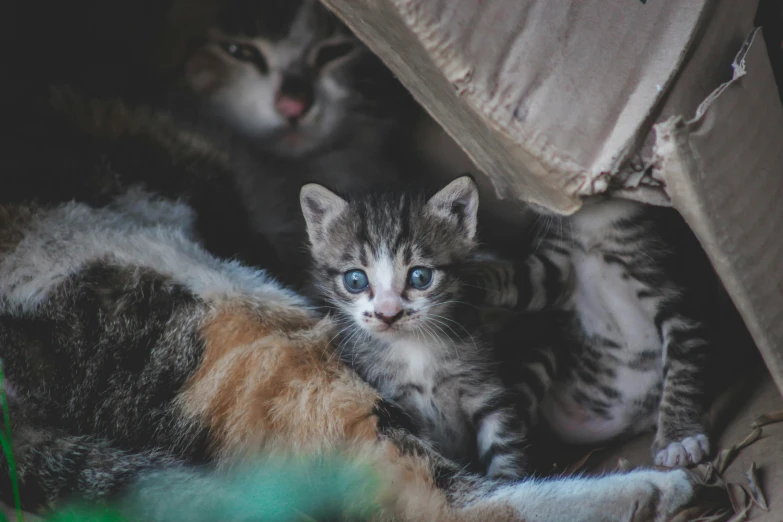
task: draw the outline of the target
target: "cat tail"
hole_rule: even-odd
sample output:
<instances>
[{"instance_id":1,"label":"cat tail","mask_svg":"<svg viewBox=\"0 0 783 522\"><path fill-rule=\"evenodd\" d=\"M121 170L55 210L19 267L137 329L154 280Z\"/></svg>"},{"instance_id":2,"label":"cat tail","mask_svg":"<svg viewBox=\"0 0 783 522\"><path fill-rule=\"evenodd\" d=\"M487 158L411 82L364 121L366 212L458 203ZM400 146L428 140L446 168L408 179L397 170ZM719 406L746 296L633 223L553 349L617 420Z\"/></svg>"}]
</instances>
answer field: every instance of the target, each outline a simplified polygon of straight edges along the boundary
<instances>
[{"instance_id":1,"label":"cat tail","mask_svg":"<svg viewBox=\"0 0 783 522\"><path fill-rule=\"evenodd\" d=\"M105 439L69 435L59 430L14 423L13 440L14 473L19 487L22 509L27 512L45 512L44 521L87 520L94 522L129 522L139 520L151 522L200 522L258 520L277 522L292 522L304 520L332 521L366 520L380 508L376 500L380 482L375 472L351 459L334 456L259 456L228 468L190 464L162 451L129 451L118 448ZM8 507L14 506L9 459L3 454L0 484L0 499Z\"/></svg>"},{"instance_id":2,"label":"cat tail","mask_svg":"<svg viewBox=\"0 0 783 522\"><path fill-rule=\"evenodd\" d=\"M60 430L19 423L17 418L13 424L10 443L12 459L4 452L1 457L0 484L0 498L7 506L14 506L13 483L18 483L21 505L24 510L36 510L54 507L70 501L80 501L87 502L111 498L122 493L146 475L162 470L185 470L184 463L169 454L155 450L134 452L117 448L107 440L88 436L74 436Z\"/></svg>"}]
</instances>

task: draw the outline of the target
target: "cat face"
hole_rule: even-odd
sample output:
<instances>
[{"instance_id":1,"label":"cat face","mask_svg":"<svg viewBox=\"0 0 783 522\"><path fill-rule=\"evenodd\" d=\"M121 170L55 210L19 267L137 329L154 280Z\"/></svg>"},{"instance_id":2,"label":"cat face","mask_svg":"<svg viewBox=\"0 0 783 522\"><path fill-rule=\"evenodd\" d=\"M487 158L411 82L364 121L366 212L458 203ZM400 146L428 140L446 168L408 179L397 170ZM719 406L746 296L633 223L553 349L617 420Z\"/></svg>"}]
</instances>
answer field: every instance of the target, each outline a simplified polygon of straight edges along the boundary
<instances>
[{"instance_id":1,"label":"cat face","mask_svg":"<svg viewBox=\"0 0 783 522\"><path fill-rule=\"evenodd\" d=\"M422 335L439 337L459 327L448 317L449 309L459 299L460 287L457 268L476 248L476 218L478 207L478 194L474 183L468 176L455 180L428 200L419 195L393 194L378 194L348 202L319 185L309 184L302 188L300 197L315 265L315 278L322 293L352 325L358 325L364 332L390 340L400 337Z\"/></svg>"},{"instance_id":2,"label":"cat face","mask_svg":"<svg viewBox=\"0 0 783 522\"><path fill-rule=\"evenodd\" d=\"M286 0L246 3L236 0L224 14L222 23L210 31L207 41L188 61L185 76L187 85L199 96L225 121L238 130L283 155L299 156L319 148L335 137L348 122L351 112L362 103L363 95L354 89L353 81L359 75L356 71L369 56L369 52L317 2Z\"/></svg>"}]
</instances>

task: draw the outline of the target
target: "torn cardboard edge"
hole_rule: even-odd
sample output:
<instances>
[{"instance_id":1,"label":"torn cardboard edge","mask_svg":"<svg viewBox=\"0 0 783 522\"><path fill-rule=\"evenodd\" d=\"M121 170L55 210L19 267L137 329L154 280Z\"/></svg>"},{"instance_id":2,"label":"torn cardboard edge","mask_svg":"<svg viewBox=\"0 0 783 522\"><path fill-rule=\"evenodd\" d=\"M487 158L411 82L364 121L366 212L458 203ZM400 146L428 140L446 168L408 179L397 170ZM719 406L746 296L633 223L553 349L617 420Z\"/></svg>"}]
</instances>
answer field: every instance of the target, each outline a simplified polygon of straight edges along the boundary
<instances>
[{"instance_id":1,"label":"torn cardboard edge","mask_svg":"<svg viewBox=\"0 0 783 522\"><path fill-rule=\"evenodd\" d=\"M666 144L673 128L677 127L684 116L678 115L656 124L653 129L654 139L652 155L646 158L639 154L615 174L617 181L621 182L621 186L611 193L616 196L639 201L660 206L672 206L672 202L665 188L665 181L662 176L660 166L662 161L661 150L666 148ZM758 29L754 29L745 40L731 65L733 73L730 80L720 85L705 98L698 106L692 118L684 122L685 125L692 125L698 122L716 99L728 88L746 74L746 57L755 39Z\"/></svg>"},{"instance_id":2,"label":"torn cardboard edge","mask_svg":"<svg viewBox=\"0 0 783 522\"><path fill-rule=\"evenodd\" d=\"M710 17L715 2L673 2L665 8L590 2L583 8L553 9L547 5L530 2L515 9L500 2L476 5L458 1L448 6L405 0L390 0L408 28L426 50L439 71L454 87L461 102L484 119L488 131L512 142L518 150L527 154L519 160L532 172L545 171L542 183L553 184L575 200L577 210L580 198L605 192L616 183L616 175L652 125L646 122L657 112L678 74L701 28ZM639 29L633 33L614 32L610 40L595 33L617 15L627 18L626 23ZM598 129L580 121L570 132L560 127L557 114L548 114L546 107L556 110L559 104L570 108L562 116L599 122ZM630 183L652 186L647 199L664 205L668 202L664 192L654 190L655 180L638 172ZM595 96L583 101L582 87L593 93L597 85L612 92L621 84L624 98ZM620 64L625 64L631 72L624 71L622 65L608 65L587 49L604 48ZM542 85L553 83L563 103L553 103L555 96L541 95ZM602 70L611 72L616 80L609 84L589 79ZM477 44L476 36L488 37L495 45ZM593 44L575 50L574 41ZM573 84L586 76L588 81L577 88ZM485 34L487 19L492 21L491 33ZM593 62L585 69L585 58L592 54ZM526 121L529 107L537 107L529 113L536 121ZM535 53L525 52L531 42ZM647 65L638 71L638 62ZM575 149L567 144L575 142Z\"/></svg>"},{"instance_id":3,"label":"torn cardboard edge","mask_svg":"<svg viewBox=\"0 0 783 522\"><path fill-rule=\"evenodd\" d=\"M659 180L651 175L653 124L674 114L690 114L699 102L725 78L725 70L743 38L752 27L756 3L727 0L675 0L665 3L630 3L620 0L581 0L558 7L542 0L530 0L519 4L511 0L434 2L427 0L322 0L390 67L419 102L491 180L499 197L533 202L565 215L577 211L585 197L609 191L619 196L665 206L672 205Z\"/></svg>"},{"instance_id":4,"label":"torn cardboard edge","mask_svg":"<svg viewBox=\"0 0 783 522\"><path fill-rule=\"evenodd\" d=\"M365 0L320 0L323 4L335 12L358 37L390 68L417 100L451 136L467 154L472 162L489 176L499 199L513 198L519 200L531 194L555 203L558 207L576 210L578 204L561 189L548 186L541 182L548 174L544 169L536 171L536 163L512 141L488 129L486 120L470 108L459 98L455 89L445 78L420 40L414 29L409 26L395 6L389 1ZM520 164L532 165L526 169L527 176L518 176Z\"/></svg>"},{"instance_id":5,"label":"torn cardboard edge","mask_svg":"<svg viewBox=\"0 0 783 522\"><path fill-rule=\"evenodd\" d=\"M682 215L696 234L746 323L779 390L783 392L783 300L783 242L778 228L783 221L783 110L779 101L777 88L759 28L750 33L735 59L733 78L713 91L698 107L693 117L687 120L681 116L675 116L655 125L655 176L663 180L673 205Z\"/></svg>"}]
</instances>

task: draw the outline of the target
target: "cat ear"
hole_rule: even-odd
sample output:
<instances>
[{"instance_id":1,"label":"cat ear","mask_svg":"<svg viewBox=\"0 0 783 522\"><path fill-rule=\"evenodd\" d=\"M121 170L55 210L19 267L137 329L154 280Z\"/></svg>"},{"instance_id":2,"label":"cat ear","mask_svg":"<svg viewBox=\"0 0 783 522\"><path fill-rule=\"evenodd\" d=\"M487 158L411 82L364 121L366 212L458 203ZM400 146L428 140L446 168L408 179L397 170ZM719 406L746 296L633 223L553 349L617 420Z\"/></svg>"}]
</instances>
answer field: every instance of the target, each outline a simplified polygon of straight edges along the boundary
<instances>
[{"instance_id":1,"label":"cat ear","mask_svg":"<svg viewBox=\"0 0 783 522\"><path fill-rule=\"evenodd\" d=\"M468 240L473 240L476 234L479 197L477 188L471 177L466 175L456 179L450 183L433 196L427 203L430 210L449 219L455 219L458 225L464 232Z\"/></svg>"},{"instance_id":2,"label":"cat ear","mask_svg":"<svg viewBox=\"0 0 783 522\"><path fill-rule=\"evenodd\" d=\"M311 183L303 186L300 191L300 203L306 224L308 236L312 245L324 240L327 227L332 221L346 210L348 205L346 201L321 185Z\"/></svg>"}]
</instances>

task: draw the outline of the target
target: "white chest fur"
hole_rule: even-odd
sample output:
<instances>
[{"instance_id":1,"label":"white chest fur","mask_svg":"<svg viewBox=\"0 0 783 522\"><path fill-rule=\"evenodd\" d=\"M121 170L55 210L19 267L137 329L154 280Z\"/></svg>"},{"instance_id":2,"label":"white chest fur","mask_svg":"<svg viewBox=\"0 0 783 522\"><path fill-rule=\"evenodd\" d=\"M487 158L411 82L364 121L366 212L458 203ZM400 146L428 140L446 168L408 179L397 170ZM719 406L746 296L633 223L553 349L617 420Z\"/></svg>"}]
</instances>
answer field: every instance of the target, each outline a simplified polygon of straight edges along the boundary
<instances>
[{"instance_id":1,"label":"white chest fur","mask_svg":"<svg viewBox=\"0 0 783 522\"><path fill-rule=\"evenodd\" d=\"M585 208L572 219L581 248L574 252L573 262L576 278L576 288L574 296L574 305L587 335L600 335L622 343L626 349L635 352L652 349L660 349L660 340L654 322L655 302L639 298L638 293L644 287L641 283L627 274L626 268L618 264L608 262L604 256L607 251L628 248L613 235L614 222L631 214L638 205L634 203L618 201Z\"/></svg>"},{"instance_id":2,"label":"white chest fur","mask_svg":"<svg viewBox=\"0 0 783 522\"><path fill-rule=\"evenodd\" d=\"M572 226L580 247L575 250L572 258L576 285L571 304L588 342L594 338L597 349L607 351L606 357L613 359L612 374L603 374L601 385L610 387L618 392L618 396L610 399L599 397L610 405L608 418L595 415L574 401L575 392L598 396L600 392L586 384L567 381L556 383L542 406L542 413L556 433L569 442L580 443L594 443L612 438L630 430L643 430L652 426L656 412L652 412L641 420L638 415L639 404L660 385L662 374L661 341L654 322L656 303L655 298L640 298L638 292L645 286L629 275L623 264L608 262L605 256L606 251L621 250L628 247L617 240L613 223L633 213L636 204L625 202L609 202L582 210L572 218ZM641 359L643 354L647 355L645 368L640 368L633 362ZM602 343L613 348L599 348ZM657 354L651 361L649 354Z\"/></svg>"},{"instance_id":3,"label":"white chest fur","mask_svg":"<svg viewBox=\"0 0 783 522\"><path fill-rule=\"evenodd\" d=\"M638 297L637 293L641 286L635 279L624 277L625 269L619 265L606 263L599 251L575 254L574 265L577 282L574 298L574 306L585 333L589 336L600 336L618 343L626 350L632 352L655 349L660 350L661 345L658 333L653 320L653 309Z\"/></svg>"},{"instance_id":4,"label":"white chest fur","mask_svg":"<svg viewBox=\"0 0 783 522\"><path fill-rule=\"evenodd\" d=\"M386 349L386 357L387 363L400 368L400 379L418 385L424 390L430 389L434 380L437 371L438 361L435 356L432 346L415 339L403 339L392 343Z\"/></svg>"}]
</instances>

